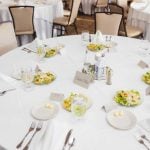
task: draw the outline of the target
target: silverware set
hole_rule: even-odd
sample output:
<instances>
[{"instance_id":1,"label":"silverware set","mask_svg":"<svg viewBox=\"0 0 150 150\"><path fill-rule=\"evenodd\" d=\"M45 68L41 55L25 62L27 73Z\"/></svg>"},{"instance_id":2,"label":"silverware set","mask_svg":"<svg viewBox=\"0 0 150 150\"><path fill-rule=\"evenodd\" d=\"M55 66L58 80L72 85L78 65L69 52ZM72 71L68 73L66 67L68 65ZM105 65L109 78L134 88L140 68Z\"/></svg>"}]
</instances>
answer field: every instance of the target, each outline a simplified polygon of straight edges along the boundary
<instances>
[{"instance_id":1,"label":"silverware set","mask_svg":"<svg viewBox=\"0 0 150 150\"><path fill-rule=\"evenodd\" d=\"M27 52L28 53L32 53L30 52L35 53L36 53L36 52L32 50L25 47L24 47L20 50Z\"/></svg>"},{"instance_id":2,"label":"silverware set","mask_svg":"<svg viewBox=\"0 0 150 150\"><path fill-rule=\"evenodd\" d=\"M38 122L37 126L36 127L36 122L32 122L30 127L29 127L28 131L25 135L21 141L16 147L18 149L22 147L22 145L27 137L32 131L33 133L31 137L27 143L22 150L28 150L31 143L34 137L37 133L38 132L42 129L43 122Z\"/></svg>"},{"instance_id":3,"label":"silverware set","mask_svg":"<svg viewBox=\"0 0 150 150\"><path fill-rule=\"evenodd\" d=\"M6 94L7 92L12 91L17 89L14 88L12 89L11 89L0 91L0 96L2 96Z\"/></svg>"},{"instance_id":4,"label":"silverware set","mask_svg":"<svg viewBox=\"0 0 150 150\"><path fill-rule=\"evenodd\" d=\"M75 138L73 137L71 137L71 136L73 129L70 129L67 134L65 140L62 150L66 150L66 147L68 147L68 150L69 150L73 147L75 142Z\"/></svg>"},{"instance_id":5,"label":"silverware set","mask_svg":"<svg viewBox=\"0 0 150 150\"><path fill-rule=\"evenodd\" d=\"M147 142L150 143L150 141L147 137L147 136L143 134L139 136L141 137L138 139L138 142L144 146L147 150L150 150L149 146L145 143Z\"/></svg>"}]
</instances>

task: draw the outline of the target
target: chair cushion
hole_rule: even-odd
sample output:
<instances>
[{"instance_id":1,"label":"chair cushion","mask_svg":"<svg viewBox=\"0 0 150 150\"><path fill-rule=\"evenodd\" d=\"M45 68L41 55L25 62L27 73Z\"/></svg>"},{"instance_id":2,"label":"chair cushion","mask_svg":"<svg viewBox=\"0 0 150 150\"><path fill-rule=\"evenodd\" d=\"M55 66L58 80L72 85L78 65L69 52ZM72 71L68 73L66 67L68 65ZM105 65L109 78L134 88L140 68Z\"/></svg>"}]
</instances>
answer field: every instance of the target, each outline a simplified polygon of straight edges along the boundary
<instances>
[{"instance_id":1,"label":"chair cushion","mask_svg":"<svg viewBox=\"0 0 150 150\"><path fill-rule=\"evenodd\" d=\"M54 24L56 24L64 26L68 25L69 19L69 17L57 17L59 18L55 18L53 21Z\"/></svg>"},{"instance_id":2,"label":"chair cushion","mask_svg":"<svg viewBox=\"0 0 150 150\"><path fill-rule=\"evenodd\" d=\"M16 35L32 35L34 32L35 31L16 31Z\"/></svg>"},{"instance_id":3,"label":"chair cushion","mask_svg":"<svg viewBox=\"0 0 150 150\"><path fill-rule=\"evenodd\" d=\"M69 10L64 10L64 16L70 16L71 11Z\"/></svg>"},{"instance_id":4,"label":"chair cushion","mask_svg":"<svg viewBox=\"0 0 150 150\"><path fill-rule=\"evenodd\" d=\"M127 36L130 37L136 37L140 36L143 32L140 28L127 25L126 26ZM119 35L121 35L125 36L125 32L121 31L119 31Z\"/></svg>"}]
</instances>

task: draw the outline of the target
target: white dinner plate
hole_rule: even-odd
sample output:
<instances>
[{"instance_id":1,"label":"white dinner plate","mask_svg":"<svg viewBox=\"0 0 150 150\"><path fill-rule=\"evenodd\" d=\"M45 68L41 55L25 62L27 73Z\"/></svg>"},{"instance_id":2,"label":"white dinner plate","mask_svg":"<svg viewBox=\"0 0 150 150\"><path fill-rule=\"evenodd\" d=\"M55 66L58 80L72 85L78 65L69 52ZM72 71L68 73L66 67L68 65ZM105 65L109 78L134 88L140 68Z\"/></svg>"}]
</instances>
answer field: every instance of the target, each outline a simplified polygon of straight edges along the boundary
<instances>
[{"instance_id":1,"label":"white dinner plate","mask_svg":"<svg viewBox=\"0 0 150 150\"><path fill-rule=\"evenodd\" d=\"M48 120L54 118L58 112L58 106L55 104L51 102L45 102L45 103L34 106L31 111L31 114L35 119L40 120ZM50 104L50 108L46 106L49 104Z\"/></svg>"},{"instance_id":2,"label":"white dinner plate","mask_svg":"<svg viewBox=\"0 0 150 150\"><path fill-rule=\"evenodd\" d=\"M136 124L137 122L136 116L131 112L126 110L119 109L115 109L113 110L108 113L106 118L109 124L113 127L117 129L126 130L133 128ZM121 115L117 116L119 115L115 115L119 112L121 112Z\"/></svg>"}]
</instances>

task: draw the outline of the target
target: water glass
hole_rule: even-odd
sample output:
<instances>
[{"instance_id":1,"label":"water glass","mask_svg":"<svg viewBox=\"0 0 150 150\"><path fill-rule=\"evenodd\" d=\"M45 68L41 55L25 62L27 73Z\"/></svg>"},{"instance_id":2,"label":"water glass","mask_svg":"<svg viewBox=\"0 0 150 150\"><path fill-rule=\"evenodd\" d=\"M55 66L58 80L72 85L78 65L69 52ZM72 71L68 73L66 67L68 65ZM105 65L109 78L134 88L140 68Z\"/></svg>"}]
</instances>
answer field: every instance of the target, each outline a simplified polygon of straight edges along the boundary
<instances>
[{"instance_id":1,"label":"water glass","mask_svg":"<svg viewBox=\"0 0 150 150\"><path fill-rule=\"evenodd\" d=\"M73 100L71 107L71 111L73 115L77 118L82 118L86 112L87 108L86 103L84 99L78 96L76 96Z\"/></svg>"},{"instance_id":2,"label":"water glass","mask_svg":"<svg viewBox=\"0 0 150 150\"><path fill-rule=\"evenodd\" d=\"M21 71L21 78L24 83L25 90L31 88L32 88L32 86L33 76L34 76L32 68L28 67L30 68L23 68Z\"/></svg>"},{"instance_id":3,"label":"water glass","mask_svg":"<svg viewBox=\"0 0 150 150\"><path fill-rule=\"evenodd\" d=\"M45 49L44 45L39 45L41 46L37 46L37 52L39 61L44 61L44 59L46 52L46 47Z\"/></svg>"},{"instance_id":4,"label":"water glass","mask_svg":"<svg viewBox=\"0 0 150 150\"><path fill-rule=\"evenodd\" d=\"M89 41L90 36L89 31L83 31L81 35L82 45L86 45Z\"/></svg>"}]
</instances>

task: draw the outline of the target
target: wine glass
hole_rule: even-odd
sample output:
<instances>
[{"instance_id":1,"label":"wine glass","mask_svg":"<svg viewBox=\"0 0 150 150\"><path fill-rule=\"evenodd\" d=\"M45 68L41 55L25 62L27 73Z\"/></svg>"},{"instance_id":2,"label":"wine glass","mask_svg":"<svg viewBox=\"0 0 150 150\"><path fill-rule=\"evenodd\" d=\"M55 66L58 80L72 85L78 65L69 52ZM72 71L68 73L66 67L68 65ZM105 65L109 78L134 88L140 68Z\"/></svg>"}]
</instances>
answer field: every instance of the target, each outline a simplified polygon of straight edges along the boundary
<instances>
[{"instance_id":1,"label":"wine glass","mask_svg":"<svg viewBox=\"0 0 150 150\"><path fill-rule=\"evenodd\" d=\"M82 118L85 114L87 109L86 102L82 97L76 96L75 96L71 105L71 111L74 116L78 119Z\"/></svg>"}]
</instances>

